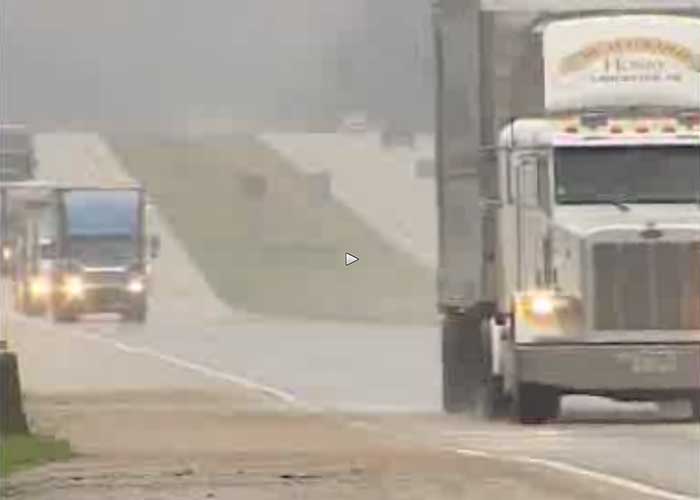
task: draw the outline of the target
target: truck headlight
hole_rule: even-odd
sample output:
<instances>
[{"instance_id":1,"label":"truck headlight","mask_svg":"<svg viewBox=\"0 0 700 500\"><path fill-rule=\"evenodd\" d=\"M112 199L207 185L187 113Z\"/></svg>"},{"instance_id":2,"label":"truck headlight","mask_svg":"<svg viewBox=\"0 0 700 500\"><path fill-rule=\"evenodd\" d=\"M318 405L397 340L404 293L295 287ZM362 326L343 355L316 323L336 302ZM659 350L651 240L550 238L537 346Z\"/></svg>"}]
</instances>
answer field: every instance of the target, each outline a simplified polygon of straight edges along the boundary
<instances>
[{"instance_id":1,"label":"truck headlight","mask_svg":"<svg viewBox=\"0 0 700 500\"><path fill-rule=\"evenodd\" d=\"M583 312L580 301L572 296L567 296L551 290L537 290L520 294L516 300L516 325L519 321L523 328L535 329L539 334L549 333L575 332L582 326Z\"/></svg>"},{"instance_id":2,"label":"truck headlight","mask_svg":"<svg viewBox=\"0 0 700 500\"><path fill-rule=\"evenodd\" d=\"M568 298L560 295L553 291L544 290L542 291L534 291L525 293L518 297L518 306L520 310L530 316L542 319L548 318L558 314L569 307L569 302Z\"/></svg>"},{"instance_id":3,"label":"truck headlight","mask_svg":"<svg viewBox=\"0 0 700 500\"><path fill-rule=\"evenodd\" d=\"M2 257L3 261L10 261L13 257L13 252L11 247L7 246L3 246L2 251Z\"/></svg>"},{"instance_id":4,"label":"truck headlight","mask_svg":"<svg viewBox=\"0 0 700 500\"><path fill-rule=\"evenodd\" d=\"M552 315L555 311L557 307L556 299L552 296L548 295L539 295L531 298L529 302L529 308L532 313L537 316L544 317Z\"/></svg>"},{"instance_id":5,"label":"truck headlight","mask_svg":"<svg viewBox=\"0 0 700 500\"><path fill-rule=\"evenodd\" d=\"M44 277L34 277L30 283L30 293L32 297L37 298L44 297L50 294L51 287L49 281Z\"/></svg>"},{"instance_id":6,"label":"truck headlight","mask_svg":"<svg viewBox=\"0 0 700 500\"><path fill-rule=\"evenodd\" d=\"M145 292L145 284L141 278L134 278L129 281L127 288L128 291L133 294L139 294Z\"/></svg>"},{"instance_id":7,"label":"truck headlight","mask_svg":"<svg viewBox=\"0 0 700 500\"><path fill-rule=\"evenodd\" d=\"M68 276L65 280L64 289L65 293L71 298L81 298L84 294L85 289L83 279L79 276Z\"/></svg>"}]
</instances>

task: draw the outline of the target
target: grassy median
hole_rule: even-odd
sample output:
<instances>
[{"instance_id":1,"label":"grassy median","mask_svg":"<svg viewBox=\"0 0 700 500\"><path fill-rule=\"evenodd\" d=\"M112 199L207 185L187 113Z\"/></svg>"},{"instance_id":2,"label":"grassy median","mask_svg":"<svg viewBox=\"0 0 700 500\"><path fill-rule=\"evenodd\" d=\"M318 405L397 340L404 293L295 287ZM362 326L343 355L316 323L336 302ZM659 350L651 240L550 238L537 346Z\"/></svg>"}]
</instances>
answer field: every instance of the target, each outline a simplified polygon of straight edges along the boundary
<instances>
[{"instance_id":1,"label":"grassy median","mask_svg":"<svg viewBox=\"0 0 700 500\"><path fill-rule=\"evenodd\" d=\"M407 323L428 323L434 320L434 278L431 271L420 266L414 259L390 246L348 208L333 200L318 199L305 178L275 152L251 137L237 136L224 139L195 141L114 139L112 144L131 175L144 183L165 216L217 294L228 303L266 314L331 319L381 321ZM361 257L361 262L346 269L343 264L345 250ZM260 187L250 176L264 177L267 184L264 195L259 199Z\"/></svg>"},{"instance_id":2,"label":"grassy median","mask_svg":"<svg viewBox=\"0 0 700 500\"><path fill-rule=\"evenodd\" d=\"M71 450L69 444L65 441L56 440L49 438L25 435L0 436L0 477L6 477L15 471L56 461L65 460L71 457Z\"/></svg>"}]
</instances>

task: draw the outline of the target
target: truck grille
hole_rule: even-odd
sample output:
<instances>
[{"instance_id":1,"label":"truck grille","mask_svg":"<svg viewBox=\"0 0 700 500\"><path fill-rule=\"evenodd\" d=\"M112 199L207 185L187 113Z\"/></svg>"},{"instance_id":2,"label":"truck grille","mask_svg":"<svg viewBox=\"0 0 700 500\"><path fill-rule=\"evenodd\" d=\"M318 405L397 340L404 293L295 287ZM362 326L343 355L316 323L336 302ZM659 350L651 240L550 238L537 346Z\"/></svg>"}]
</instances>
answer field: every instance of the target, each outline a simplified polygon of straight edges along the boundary
<instances>
[{"instance_id":1,"label":"truck grille","mask_svg":"<svg viewBox=\"0 0 700 500\"><path fill-rule=\"evenodd\" d=\"M84 276L86 283L91 285L114 286L121 286L127 283L128 277L127 273L119 271L92 271L84 273Z\"/></svg>"},{"instance_id":2,"label":"truck grille","mask_svg":"<svg viewBox=\"0 0 700 500\"><path fill-rule=\"evenodd\" d=\"M700 330L700 243L602 243L593 247L595 324L596 330Z\"/></svg>"}]
</instances>

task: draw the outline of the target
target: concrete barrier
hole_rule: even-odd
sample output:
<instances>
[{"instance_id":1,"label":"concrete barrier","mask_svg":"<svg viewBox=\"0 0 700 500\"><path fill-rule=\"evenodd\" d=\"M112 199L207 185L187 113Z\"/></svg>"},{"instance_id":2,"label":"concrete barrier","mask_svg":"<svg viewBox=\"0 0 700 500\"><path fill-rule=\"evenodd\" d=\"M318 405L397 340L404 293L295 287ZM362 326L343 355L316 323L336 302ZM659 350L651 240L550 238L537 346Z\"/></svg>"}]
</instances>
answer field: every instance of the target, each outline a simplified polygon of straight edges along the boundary
<instances>
[{"instance_id":1,"label":"concrete barrier","mask_svg":"<svg viewBox=\"0 0 700 500\"><path fill-rule=\"evenodd\" d=\"M14 353L4 351L0 351L0 435L17 434L24 434L28 432L26 417L23 410L21 390L17 358Z\"/></svg>"}]
</instances>

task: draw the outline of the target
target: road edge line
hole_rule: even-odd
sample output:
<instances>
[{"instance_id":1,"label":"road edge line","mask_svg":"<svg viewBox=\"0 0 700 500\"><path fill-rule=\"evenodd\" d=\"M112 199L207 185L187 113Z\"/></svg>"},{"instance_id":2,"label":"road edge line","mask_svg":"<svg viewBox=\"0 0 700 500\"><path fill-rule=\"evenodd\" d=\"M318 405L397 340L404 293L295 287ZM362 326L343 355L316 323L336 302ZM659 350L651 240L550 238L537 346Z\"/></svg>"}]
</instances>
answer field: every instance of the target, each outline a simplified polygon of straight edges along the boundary
<instances>
[{"instance_id":1,"label":"road edge line","mask_svg":"<svg viewBox=\"0 0 700 500\"><path fill-rule=\"evenodd\" d=\"M666 500L697 500L697 497L674 492L653 486L634 480L625 478L554 460L519 455L511 456L501 456L488 452L463 448L454 450L458 455L480 457L514 463L537 466L555 471L583 477L646 495Z\"/></svg>"}]
</instances>

